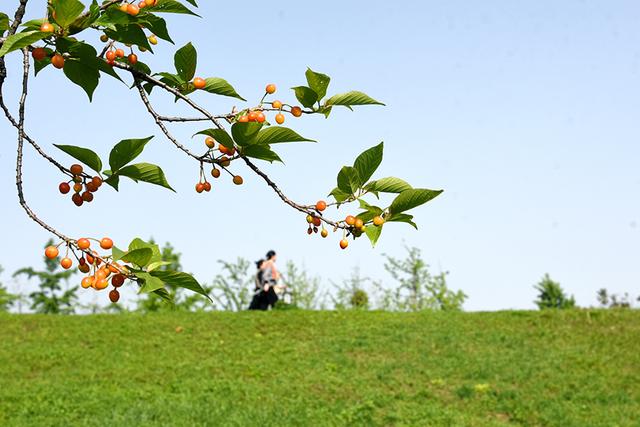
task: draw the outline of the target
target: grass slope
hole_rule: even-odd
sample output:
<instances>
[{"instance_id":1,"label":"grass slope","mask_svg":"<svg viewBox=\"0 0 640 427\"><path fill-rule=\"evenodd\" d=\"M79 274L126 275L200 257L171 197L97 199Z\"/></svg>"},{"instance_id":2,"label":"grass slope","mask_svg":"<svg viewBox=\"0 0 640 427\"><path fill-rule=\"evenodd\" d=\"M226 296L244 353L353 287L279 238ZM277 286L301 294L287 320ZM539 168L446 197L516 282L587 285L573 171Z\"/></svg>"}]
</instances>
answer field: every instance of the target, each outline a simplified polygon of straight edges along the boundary
<instances>
[{"instance_id":1,"label":"grass slope","mask_svg":"<svg viewBox=\"0 0 640 427\"><path fill-rule=\"evenodd\" d=\"M596 311L465 313L298 312L125 315L74 316L0 315L0 425L107 425L111 426L170 425L420 425L489 426L512 425L570 426L637 426L640 422L640 311Z\"/></svg>"}]
</instances>

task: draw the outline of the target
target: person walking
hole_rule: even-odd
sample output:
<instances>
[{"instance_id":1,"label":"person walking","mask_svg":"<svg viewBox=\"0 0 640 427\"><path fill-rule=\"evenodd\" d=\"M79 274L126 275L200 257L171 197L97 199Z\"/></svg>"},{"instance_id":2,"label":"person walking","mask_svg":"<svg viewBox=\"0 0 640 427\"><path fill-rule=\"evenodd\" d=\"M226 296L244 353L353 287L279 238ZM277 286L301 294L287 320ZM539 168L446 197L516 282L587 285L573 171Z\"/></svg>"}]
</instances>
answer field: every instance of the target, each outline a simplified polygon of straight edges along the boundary
<instances>
[{"instance_id":1,"label":"person walking","mask_svg":"<svg viewBox=\"0 0 640 427\"><path fill-rule=\"evenodd\" d=\"M266 307L262 309L265 309L273 308L278 301L278 297L274 288L280 278L280 274L275 264L277 257L276 251L271 250L266 253L266 259L262 265L262 282L263 284L262 289L265 295L265 298L263 302L266 302Z\"/></svg>"},{"instance_id":2,"label":"person walking","mask_svg":"<svg viewBox=\"0 0 640 427\"><path fill-rule=\"evenodd\" d=\"M256 272L254 284L254 292L252 300L249 307L249 310L264 310L267 305L263 304L263 300L267 300L263 296L263 275L264 271L262 268L264 263L264 259L259 259L261 260L256 261L257 272Z\"/></svg>"}]
</instances>

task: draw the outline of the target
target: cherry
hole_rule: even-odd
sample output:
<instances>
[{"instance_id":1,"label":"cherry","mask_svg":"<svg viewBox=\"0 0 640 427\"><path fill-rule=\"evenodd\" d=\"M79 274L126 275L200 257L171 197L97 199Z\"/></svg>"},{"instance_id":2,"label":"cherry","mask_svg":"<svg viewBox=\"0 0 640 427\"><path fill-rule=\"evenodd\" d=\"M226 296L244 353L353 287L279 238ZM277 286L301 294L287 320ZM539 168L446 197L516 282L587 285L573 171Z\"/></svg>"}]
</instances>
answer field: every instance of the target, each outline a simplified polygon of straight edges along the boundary
<instances>
[{"instance_id":1,"label":"cherry","mask_svg":"<svg viewBox=\"0 0 640 427\"><path fill-rule=\"evenodd\" d=\"M326 202L322 200L321 200L317 202L315 206L318 211L320 211L320 212L325 210L327 206Z\"/></svg>"},{"instance_id":2,"label":"cherry","mask_svg":"<svg viewBox=\"0 0 640 427\"><path fill-rule=\"evenodd\" d=\"M48 246L45 250L45 256L49 259L53 259L57 257L59 253L59 251L57 247L53 246Z\"/></svg>"},{"instance_id":3,"label":"cherry","mask_svg":"<svg viewBox=\"0 0 640 427\"><path fill-rule=\"evenodd\" d=\"M65 61L63 56L59 54L55 54L52 58L51 61L52 65L56 68L58 69L62 69L64 66Z\"/></svg>"},{"instance_id":4,"label":"cherry","mask_svg":"<svg viewBox=\"0 0 640 427\"><path fill-rule=\"evenodd\" d=\"M222 156L219 160L221 166L226 167L230 165L230 160L228 157L224 156Z\"/></svg>"},{"instance_id":5,"label":"cherry","mask_svg":"<svg viewBox=\"0 0 640 427\"><path fill-rule=\"evenodd\" d=\"M108 270L112 273L119 273L121 267L119 264L115 263L111 264L108 264L107 266Z\"/></svg>"},{"instance_id":6,"label":"cherry","mask_svg":"<svg viewBox=\"0 0 640 427\"><path fill-rule=\"evenodd\" d=\"M70 168L70 172L75 175L79 175L82 174L83 170L83 168L81 165L77 164L73 164Z\"/></svg>"},{"instance_id":7,"label":"cherry","mask_svg":"<svg viewBox=\"0 0 640 427\"><path fill-rule=\"evenodd\" d=\"M339 244L341 249L345 249L347 248L349 243L347 239L344 238L340 240Z\"/></svg>"},{"instance_id":8,"label":"cherry","mask_svg":"<svg viewBox=\"0 0 640 427\"><path fill-rule=\"evenodd\" d=\"M138 61L137 55L132 53L128 57L128 61L131 65L135 65Z\"/></svg>"},{"instance_id":9,"label":"cherry","mask_svg":"<svg viewBox=\"0 0 640 427\"><path fill-rule=\"evenodd\" d=\"M139 12L139 7L133 4L129 4L128 3L126 12L130 15L132 16L136 16Z\"/></svg>"},{"instance_id":10,"label":"cherry","mask_svg":"<svg viewBox=\"0 0 640 427\"><path fill-rule=\"evenodd\" d=\"M206 85L206 81L203 79L199 77L197 77L193 80L193 84L196 89L203 89Z\"/></svg>"},{"instance_id":11,"label":"cherry","mask_svg":"<svg viewBox=\"0 0 640 427\"><path fill-rule=\"evenodd\" d=\"M258 112L260 113L257 113L256 121L260 123L261 123L265 122L266 118L263 112Z\"/></svg>"},{"instance_id":12,"label":"cherry","mask_svg":"<svg viewBox=\"0 0 640 427\"><path fill-rule=\"evenodd\" d=\"M215 140L211 137L207 137L205 140L205 145L209 148L214 148L215 144Z\"/></svg>"},{"instance_id":13,"label":"cherry","mask_svg":"<svg viewBox=\"0 0 640 427\"><path fill-rule=\"evenodd\" d=\"M108 282L106 278L97 278L97 280L95 280L94 286L97 290L101 290L106 288L108 286Z\"/></svg>"},{"instance_id":14,"label":"cherry","mask_svg":"<svg viewBox=\"0 0 640 427\"><path fill-rule=\"evenodd\" d=\"M326 238L328 235L328 230L323 228L320 233L323 238Z\"/></svg>"},{"instance_id":15,"label":"cherry","mask_svg":"<svg viewBox=\"0 0 640 427\"><path fill-rule=\"evenodd\" d=\"M63 182L59 184L59 190L61 194L68 194L71 188L68 182Z\"/></svg>"},{"instance_id":16,"label":"cherry","mask_svg":"<svg viewBox=\"0 0 640 427\"><path fill-rule=\"evenodd\" d=\"M128 4L126 3L122 3L119 8L121 12L127 13L128 11Z\"/></svg>"},{"instance_id":17,"label":"cherry","mask_svg":"<svg viewBox=\"0 0 640 427\"><path fill-rule=\"evenodd\" d=\"M88 249L90 247L90 243L89 239L85 238L79 238L76 243L79 249L84 250Z\"/></svg>"},{"instance_id":18,"label":"cherry","mask_svg":"<svg viewBox=\"0 0 640 427\"><path fill-rule=\"evenodd\" d=\"M74 193L72 197L72 200L75 205L79 207L83 205L84 201L82 197L79 193Z\"/></svg>"},{"instance_id":19,"label":"cherry","mask_svg":"<svg viewBox=\"0 0 640 427\"><path fill-rule=\"evenodd\" d=\"M245 123L249 121L249 119L248 115L244 115L240 117L237 120L238 122Z\"/></svg>"},{"instance_id":20,"label":"cherry","mask_svg":"<svg viewBox=\"0 0 640 427\"><path fill-rule=\"evenodd\" d=\"M373 224L376 226L381 226L386 221L380 216L375 216L373 219Z\"/></svg>"},{"instance_id":21,"label":"cherry","mask_svg":"<svg viewBox=\"0 0 640 427\"><path fill-rule=\"evenodd\" d=\"M94 197L92 193L88 191L84 191L86 192L82 193L82 198L85 202L89 202L93 201Z\"/></svg>"},{"instance_id":22,"label":"cherry","mask_svg":"<svg viewBox=\"0 0 640 427\"><path fill-rule=\"evenodd\" d=\"M141 0L138 4L139 9L141 9L147 6L146 5L146 4L144 0Z\"/></svg>"},{"instance_id":23,"label":"cherry","mask_svg":"<svg viewBox=\"0 0 640 427\"><path fill-rule=\"evenodd\" d=\"M86 289L92 286L94 282L94 277L92 276L86 276L88 277L84 277L81 282L81 286Z\"/></svg>"},{"instance_id":24,"label":"cherry","mask_svg":"<svg viewBox=\"0 0 640 427\"><path fill-rule=\"evenodd\" d=\"M109 38L106 34L102 34L100 37L100 41L104 43L108 42Z\"/></svg>"},{"instance_id":25,"label":"cherry","mask_svg":"<svg viewBox=\"0 0 640 427\"><path fill-rule=\"evenodd\" d=\"M364 223L363 223L362 219L358 218L356 218L354 224L355 228L359 229L363 227Z\"/></svg>"},{"instance_id":26,"label":"cherry","mask_svg":"<svg viewBox=\"0 0 640 427\"><path fill-rule=\"evenodd\" d=\"M348 215L345 219L346 224L352 226L354 225L356 220L354 216L350 215Z\"/></svg>"},{"instance_id":27,"label":"cherry","mask_svg":"<svg viewBox=\"0 0 640 427\"><path fill-rule=\"evenodd\" d=\"M214 169L216 168L212 169L211 174L214 178L219 178L221 173L220 170L221 169Z\"/></svg>"},{"instance_id":28,"label":"cherry","mask_svg":"<svg viewBox=\"0 0 640 427\"><path fill-rule=\"evenodd\" d=\"M46 50L43 48L39 47L32 50L32 56L36 61L40 61L46 58L47 54Z\"/></svg>"},{"instance_id":29,"label":"cherry","mask_svg":"<svg viewBox=\"0 0 640 427\"><path fill-rule=\"evenodd\" d=\"M211 184L208 182L204 182L203 184L204 190L205 192L209 192L211 189Z\"/></svg>"},{"instance_id":30,"label":"cherry","mask_svg":"<svg viewBox=\"0 0 640 427\"><path fill-rule=\"evenodd\" d=\"M203 183L199 182L198 182L195 187L196 192L198 193L202 193L204 191L204 187Z\"/></svg>"},{"instance_id":31,"label":"cherry","mask_svg":"<svg viewBox=\"0 0 640 427\"><path fill-rule=\"evenodd\" d=\"M78 183L75 183L73 187L75 193L80 193L82 190L82 184Z\"/></svg>"},{"instance_id":32,"label":"cherry","mask_svg":"<svg viewBox=\"0 0 640 427\"><path fill-rule=\"evenodd\" d=\"M281 101L277 100L272 102L272 107L276 109L281 109L283 104L282 103Z\"/></svg>"},{"instance_id":33,"label":"cherry","mask_svg":"<svg viewBox=\"0 0 640 427\"><path fill-rule=\"evenodd\" d=\"M229 148L223 145L220 145L219 148L220 152L227 155L231 155L231 156L235 154L235 147L233 148Z\"/></svg>"},{"instance_id":34,"label":"cherry","mask_svg":"<svg viewBox=\"0 0 640 427\"><path fill-rule=\"evenodd\" d=\"M105 56L108 61L114 61L116 57L116 55L115 51L111 50L109 50L106 54Z\"/></svg>"},{"instance_id":35,"label":"cherry","mask_svg":"<svg viewBox=\"0 0 640 427\"><path fill-rule=\"evenodd\" d=\"M43 22L40 27L40 31L43 32L53 32L54 30L54 29L53 25L48 22Z\"/></svg>"},{"instance_id":36,"label":"cherry","mask_svg":"<svg viewBox=\"0 0 640 427\"><path fill-rule=\"evenodd\" d=\"M265 89L266 93L271 94L275 93L276 89L276 88L275 84L268 84Z\"/></svg>"},{"instance_id":37,"label":"cherry","mask_svg":"<svg viewBox=\"0 0 640 427\"><path fill-rule=\"evenodd\" d=\"M91 181L96 188L99 188L102 184L103 183L102 179L98 176L94 176Z\"/></svg>"},{"instance_id":38,"label":"cherry","mask_svg":"<svg viewBox=\"0 0 640 427\"><path fill-rule=\"evenodd\" d=\"M107 268L102 267L95 272L95 277L98 279L105 279L109 276L110 272Z\"/></svg>"},{"instance_id":39,"label":"cherry","mask_svg":"<svg viewBox=\"0 0 640 427\"><path fill-rule=\"evenodd\" d=\"M86 264L80 264L77 269L83 273L87 273L90 271L90 267L89 265L85 263Z\"/></svg>"},{"instance_id":40,"label":"cherry","mask_svg":"<svg viewBox=\"0 0 640 427\"><path fill-rule=\"evenodd\" d=\"M242 185L243 183L243 178L239 175L235 175L233 178L233 183L237 185Z\"/></svg>"},{"instance_id":41,"label":"cherry","mask_svg":"<svg viewBox=\"0 0 640 427\"><path fill-rule=\"evenodd\" d=\"M81 176L75 175L76 176L72 176L74 177L72 178L75 183L81 183L83 182L83 178Z\"/></svg>"},{"instance_id":42,"label":"cherry","mask_svg":"<svg viewBox=\"0 0 640 427\"><path fill-rule=\"evenodd\" d=\"M313 230L311 226L309 226L307 230L307 234L310 235L313 233Z\"/></svg>"},{"instance_id":43,"label":"cherry","mask_svg":"<svg viewBox=\"0 0 640 427\"><path fill-rule=\"evenodd\" d=\"M279 114L276 114L275 119L278 124L283 124L285 120L285 116L281 113L277 113Z\"/></svg>"},{"instance_id":44,"label":"cherry","mask_svg":"<svg viewBox=\"0 0 640 427\"><path fill-rule=\"evenodd\" d=\"M307 223L311 224L313 221L313 216L311 215L307 215L306 218Z\"/></svg>"},{"instance_id":45,"label":"cherry","mask_svg":"<svg viewBox=\"0 0 640 427\"><path fill-rule=\"evenodd\" d=\"M109 298L112 303L117 303L120 297L120 293L115 289L114 289L109 292Z\"/></svg>"},{"instance_id":46,"label":"cherry","mask_svg":"<svg viewBox=\"0 0 640 427\"><path fill-rule=\"evenodd\" d=\"M105 237L101 239L100 243L100 247L103 249L107 250L112 248L113 246L113 242L111 238Z\"/></svg>"},{"instance_id":47,"label":"cherry","mask_svg":"<svg viewBox=\"0 0 640 427\"><path fill-rule=\"evenodd\" d=\"M257 121L258 113L254 111L251 111L248 115L248 121L252 122Z\"/></svg>"},{"instance_id":48,"label":"cherry","mask_svg":"<svg viewBox=\"0 0 640 427\"><path fill-rule=\"evenodd\" d=\"M291 114L295 117L300 117L302 114L302 110L299 106L295 106L291 108Z\"/></svg>"},{"instance_id":49,"label":"cherry","mask_svg":"<svg viewBox=\"0 0 640 427\"><path fill-rule=\"evenodd\" d=\"M72 261L70 258L66 257L60 261L60 265L65 269L69 269L72 265Z\"/></svg>"},{"instance_id":50,"label":"cherry","mask_svg":"<svg viewBox=\"0 0 640 427\"><path fill-rule=\"evenodd\" d=\"M157 0L145 0L146 7L147 6L155 6L157 2Z\"/></svg>"},{"instance_id":51,"label":"cherry","mask_svg":"<svg viewBox=\"0 0 640 427\"><path fill-rule=\"evenodd\" d=\"M125 276L121 274L117 274L113 276L111 280L112 285L117 288L123 285L125 280Z\"/></svg>"},{"instance_id":52,"label":"cherry","mask_svg":"<svg viewBox=\"0 0 640 427\"><path fill-rule=\"evenodd\" d=\"M313 217L313 223L315 227L316 225L316 227L321 225L321 219L318 217Z\"/></svg>"},{"instance_id":53,"label":"cherry","mask_svg":"<svg viewBox=\"0 0 640 427\"><path fill-rule=\"evenodd\" d=\"M125 53L123 49L116 49L115 52L115 56L118 58L123 58L125 55Z\"/></svg>"}]
</instances>

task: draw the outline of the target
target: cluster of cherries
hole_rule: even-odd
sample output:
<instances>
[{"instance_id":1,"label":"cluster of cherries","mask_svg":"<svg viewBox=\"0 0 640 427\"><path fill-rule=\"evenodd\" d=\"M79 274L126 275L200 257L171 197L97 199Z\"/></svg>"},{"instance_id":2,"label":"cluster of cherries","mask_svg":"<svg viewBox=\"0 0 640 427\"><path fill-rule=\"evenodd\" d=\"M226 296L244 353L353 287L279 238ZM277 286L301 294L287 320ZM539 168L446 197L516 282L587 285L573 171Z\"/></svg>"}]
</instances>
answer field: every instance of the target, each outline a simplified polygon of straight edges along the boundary
<instances>
[{"instance_id":1,"label":"cluster of cherries","mask_svg":"<svg viewBox=\"0 0 640 427\"><path fill-rule=\"evenodd\" d=\"M356 237L359 237L366 229L366 225L362 219L348 214L343 222L348 226L349 232ZM307 232L310 236L313 233L318 233L318 227L322 227L320 233L323 238L328 237L328 232L322 223L320 216L308 214L306 220L308 224ZM383 225L385 221L382 216L377 215L371 220L374 226L379 227ZM327 203L321 200L316 203L315 208L319 213L324 211L327 207ZM345 249L348 247L349 243L345 236L339 241L340 249Z\"/></svg>"},{"instance_id":2,"label":"cluster of cherries","mask_svg":"<svg viewBox=\"0 0 640 427\"><path fill-rule=\"evenodd\" d=\"M154 6L157 4L157 0L141 0L137 5L134 3L130 3L124 2L120 4L119 9L123 12L128 14L132 16L136 16L141 11L139 10L149 6Z\"/></svg>"},{"instance_id":3,"label":"cluster of cherries","mask_svg":"<svg viewBox=\"0 0 640 427\"><path fill-rule=\"evenodd\" d=\"M107 237L105 237L98 241L96 239L80 238L75 242L76 246L82 251L83 255L78 258L78 270L83 273L91 273L81 280L81 286L84 288L92 288L99 291L108 288L110 278L113 288L109 293L109 298L111 302L115 303L120 299L120 294L118 288L122 286L126 279L127 267L114 262L108 262L108 256L101 257L95 250L91 251L90 248L91 244L90 240L96 240L99 244L101 248L107 250L113 248L113 240ZM58 246L48 246L45 250L45 256L49 259L56 259L59 255ZM68 257L69 245L67 245L67 254L59 261L62 268L67 269L71 268L73 264L72 259Z\"/></svg>"},{"instance_id":4,"label":"cluster of cherries","mask_svg":"<svg viewBox=\"0 0 640 427\"><path fill-rule=\"evenodd\" d=\"M231 158L236 152L235 148L230 149L220 143L216 149L216 142L213 137L208 136L205 140L205 144L210 151L220 150L221 155L214 160L214 164L211 172L211 176L216 179L221 176L221 172L220 168L227 168L233 159ZM201 169L199 180L195 187L196 192L200 193L205 192L209 192L211 189L211 183L207 181L206 176ZM239 175L233 175L232 173L233 178L232 180L235 185L243 185L243 178ZM216 164L221 167L219 168L216 167Z\"/></svg>"},{"instance_id":5,"label":"cluster of cherries","mask_svg":"<svg viewBox=\"0 0 640 427\"><path fill-rule=\"evenodd\" d=\"M91 178L87 178L83 173L83 167L78 164L73 164L69 169L72 175L72 179L68 181L60 183L58 188L61 194L68 194L71 190L73 188L73 194L71 198L74 204L79 207L85 202L90 203L94 198L94 194L101 186L103 182L99 176L95 176ZM73 187L71 185L73 182Z\"/></svg>"}]
</instances>

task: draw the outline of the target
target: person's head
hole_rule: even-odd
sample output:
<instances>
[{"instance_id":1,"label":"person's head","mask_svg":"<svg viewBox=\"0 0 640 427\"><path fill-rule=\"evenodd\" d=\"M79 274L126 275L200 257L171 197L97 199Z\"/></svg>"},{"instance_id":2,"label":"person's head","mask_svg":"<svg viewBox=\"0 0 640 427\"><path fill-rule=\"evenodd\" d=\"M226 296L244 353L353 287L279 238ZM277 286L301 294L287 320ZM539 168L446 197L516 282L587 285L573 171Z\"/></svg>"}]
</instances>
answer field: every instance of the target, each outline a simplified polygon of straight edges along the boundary
<instances>
[{"instance_id":1,"label":"person's head","mask_svg":"<svg viewBox=\"0 0 640 427\"><path fill-rule=\"evenodd\" d=\"M257 269L261 269L262 265L263 265L264 261L265 260L261 259L255 262Z\"/></svg>"},{"instance_id":2,"label":"person's head","mask_svg":"<svg viewBox=\"0 0 640 427\"><path fill-rule=\"evenodd\" d=\"M276 252L272 250L269 250L266 255L266 259L269 260L276 261L276 256L277 258Z\"/></svg>"}]
</instances>

